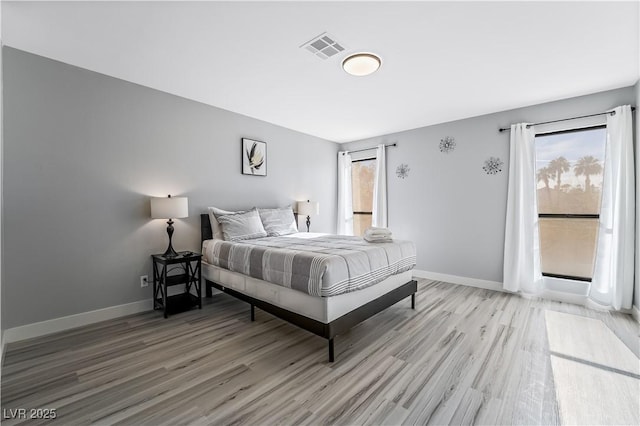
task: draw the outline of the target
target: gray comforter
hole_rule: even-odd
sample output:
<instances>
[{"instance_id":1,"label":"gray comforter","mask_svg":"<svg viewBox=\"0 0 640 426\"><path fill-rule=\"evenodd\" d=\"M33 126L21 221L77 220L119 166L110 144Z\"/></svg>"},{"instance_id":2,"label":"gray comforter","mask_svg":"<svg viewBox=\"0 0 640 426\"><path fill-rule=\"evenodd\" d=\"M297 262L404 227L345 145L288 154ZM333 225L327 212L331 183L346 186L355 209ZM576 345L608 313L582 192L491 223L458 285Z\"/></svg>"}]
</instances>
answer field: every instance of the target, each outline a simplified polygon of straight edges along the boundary
<instances>
[{"instance_id":1,"label":"gray comforter","mask_svg":"<svg viewBox=\"0 0 640 426\"><path fill-rule=\"evenodd\" d=\"M309 234L302 233L291 236L269 237L236 242L230 242L219 240L208 240L203 243L204 261L210 264L272 283L304 292L314 296L332 296L357 290L373 285L392 275L412 269L416 262L416 251L413 242L396 240L391 243L369 243L359 237L328 235L309 238Z\"/></svg>"}]
</instances>

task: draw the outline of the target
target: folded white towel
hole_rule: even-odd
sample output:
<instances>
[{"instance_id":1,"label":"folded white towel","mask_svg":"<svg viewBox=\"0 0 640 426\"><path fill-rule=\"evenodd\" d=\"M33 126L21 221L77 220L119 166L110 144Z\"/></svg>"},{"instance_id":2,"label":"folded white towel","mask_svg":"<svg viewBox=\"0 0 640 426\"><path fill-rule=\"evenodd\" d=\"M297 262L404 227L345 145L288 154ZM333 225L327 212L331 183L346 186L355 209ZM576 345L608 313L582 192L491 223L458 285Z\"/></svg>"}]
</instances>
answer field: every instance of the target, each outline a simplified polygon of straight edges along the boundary
<instances>
[{"instance_id":1,"label":"folded white towel","mask_svg":"<svg viewBox=\"0 0 640 426\"><path fill-rule=\"evenodd\" d=\"M366 236L367 235L374 236L388 236L392 235L392 233L388 231L387 232L379 231L370 231L372 232L365 231Z\"/></svg>"},{"instance_id":2,"label":"folded white towel","mask_svg":"<svg viewBox=\"0 0 640 426\"><path fill-rule=\"evenodd\" d=\"M366 229L363 237L366 241L374 243L392 242L392 232L388 228L374 227L370 227Z\"/></svg>"},{"instance_id":3,"label":"folded white towel","mask_svg":"<svg viewBox=\"0 0 640 426\"><path fill-rule=\"evenodd\" d=\"M389 236L379 237L375 237L366 235L363 237L365 241L372 243L380 243L391 242L394 240Z\"/></svg>"},{"instance_id":4,"label":"folded white towel","mask_svg":"<svg viewBox=\"0 0 640 426\"><path fill-rule=\"evenodd\" d=\"M379 237L385 238L389 238L392 236L392 232L387 228L375 227L370 227L365 230L365 236L378 238Z\"/></svg>"}]
</instances>

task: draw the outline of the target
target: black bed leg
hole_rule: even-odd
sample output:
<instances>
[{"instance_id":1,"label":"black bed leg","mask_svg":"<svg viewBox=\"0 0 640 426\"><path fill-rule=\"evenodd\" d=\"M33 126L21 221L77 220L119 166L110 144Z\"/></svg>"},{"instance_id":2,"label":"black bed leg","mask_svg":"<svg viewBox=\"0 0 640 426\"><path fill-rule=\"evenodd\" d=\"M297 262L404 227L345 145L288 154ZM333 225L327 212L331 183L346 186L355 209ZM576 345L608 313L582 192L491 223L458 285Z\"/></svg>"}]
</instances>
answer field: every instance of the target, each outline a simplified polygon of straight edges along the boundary
<instances>
[{"instance_id":1,"label":"black bed leg","mask_svg":"<svg viewBox=\"0 0 640 426\"><path fill-rule=\"evenodd\" d=\"M207 298L211 298L212 296L212 286L207 280L206 285L205 294Z\"/></svg>"},{"instance_id":2,"label":"black bed leg","mask_svg":"<svg viewBox=\"0 0 640 426\"><path fill-rule=\"evenodd\" d=\"M415 310L415 293L412 293L411 296L411 308Z\"/></svg>"},{"instance_id":3,"label":"black bed leg","mask_svg":"<svg viewBox=\"0 0 640 426\"><path fill-rule=\"evenodd\" d=\"M251 305L251 320L252 322L255 321L255 307L252 303Z\"/></svg>"},{"instance_id":4,"label":"black bed leg","mask_svg":"<svg viewBox=\"0 0 640 426\"><path fill-rule=\"evenodd\" d=\"M334 362L334 339L332 338L328 340L329 358L329 362Z\"/></svg>"}]
</instances>

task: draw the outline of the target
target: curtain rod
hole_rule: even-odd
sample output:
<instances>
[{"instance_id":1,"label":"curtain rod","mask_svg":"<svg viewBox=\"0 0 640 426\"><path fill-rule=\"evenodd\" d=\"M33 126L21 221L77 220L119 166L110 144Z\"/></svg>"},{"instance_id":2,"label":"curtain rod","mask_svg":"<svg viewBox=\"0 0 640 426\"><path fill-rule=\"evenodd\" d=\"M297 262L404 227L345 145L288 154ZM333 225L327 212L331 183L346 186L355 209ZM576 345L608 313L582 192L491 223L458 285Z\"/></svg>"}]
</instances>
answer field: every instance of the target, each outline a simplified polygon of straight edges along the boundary
<instances>
[{"instance_id":1,"label":"curtain rod","mask_svg":"<svg viewBox=\"0 0 640 426\"><path fill-rule=\"evenodd\" d=\"M370 147L372 148L367 148L356 150L350 151L346 151L347 153L351 153L365 151L375 149L378 147ZM393 144L389 144L383 145L386 147L396 147L397 145L397 143L391 143Z\"/></svg>"},{"instance_id":2,"label":"curtain rod","mask_svg":"<svg viewBox=\"0 0 640 426\"><path fill-rule=\"evenodd\" d=\"M547 124L565 121L583 118L593 117L596 116L608 114L615 115L615 111L609 111L600 113L593 114L580 116L562 119L554 120L543 122L535 123L527 125L527 128L530 128L531 126ZM510 126L509 128L499 128L499 132L508 131L510 130ZM630 110L635 111L635 107L632 107Z\"/></svg>"}]
</instances>

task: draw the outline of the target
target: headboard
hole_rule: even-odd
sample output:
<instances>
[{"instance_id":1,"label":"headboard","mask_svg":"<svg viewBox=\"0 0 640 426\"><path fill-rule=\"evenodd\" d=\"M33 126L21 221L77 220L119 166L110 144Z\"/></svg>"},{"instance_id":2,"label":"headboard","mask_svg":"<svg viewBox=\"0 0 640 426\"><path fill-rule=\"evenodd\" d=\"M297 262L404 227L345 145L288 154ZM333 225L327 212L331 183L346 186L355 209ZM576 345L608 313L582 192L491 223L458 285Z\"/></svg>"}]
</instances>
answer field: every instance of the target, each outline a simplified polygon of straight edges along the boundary
<instances>
[{"instance_id":1,"label":"headboard","mask_svg":"<svg viewBox=\"0 0 640 426\"><path fill-rule=\"evenodd\" d=\"M202 214L200 215L201 219L201 246L204 241L213 238L213 233L210 221L209 216L208 214Z\"/></svg>"}]
</instances>

